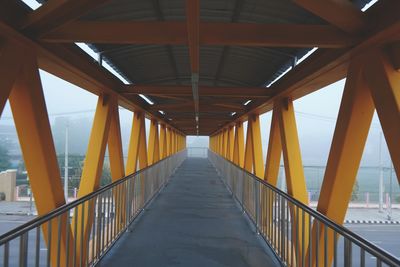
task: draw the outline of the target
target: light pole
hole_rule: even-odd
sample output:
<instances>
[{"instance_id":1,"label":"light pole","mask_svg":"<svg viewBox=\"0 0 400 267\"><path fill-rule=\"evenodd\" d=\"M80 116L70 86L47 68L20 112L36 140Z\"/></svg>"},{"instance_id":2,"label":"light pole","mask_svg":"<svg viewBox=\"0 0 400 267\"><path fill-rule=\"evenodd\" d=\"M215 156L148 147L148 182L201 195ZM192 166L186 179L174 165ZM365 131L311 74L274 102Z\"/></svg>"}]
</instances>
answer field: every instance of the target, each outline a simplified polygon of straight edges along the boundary
<instances>
[{"instance_id":1,"label":"light pole","mask_svg":"<svg viewBox=\"0 0 400 267\"><path fill-rule=\"evenodd\" d=\"M383 176L382 157L382 152L381 154L382 146L382 131L380 131L379 142L379 212L383 213L383 194L384 196Z\"/></svg>"},{"instance_id":2,"label":"light pole","mask_svg":"<svg viewBox=\"0 0 400 267\"><path fill-rule=\"evenodd\" d=\"M65 133L65 155L64 178L64 188L65 200L67 204L68 202L68 124L67 122Z\"/></svg>"},{"instance_id":3,"label":"light pole","mask_svg":"<svg viewBox=\"0 0 400 267\"><path fill-rule=\"evenodd\" d=\"M389 193L389 201L388 216L388 220L391 220L392 216L392 181L393 167L393 163L392 161L390 168L390 176Z\"/></svg>"}]
</instances>

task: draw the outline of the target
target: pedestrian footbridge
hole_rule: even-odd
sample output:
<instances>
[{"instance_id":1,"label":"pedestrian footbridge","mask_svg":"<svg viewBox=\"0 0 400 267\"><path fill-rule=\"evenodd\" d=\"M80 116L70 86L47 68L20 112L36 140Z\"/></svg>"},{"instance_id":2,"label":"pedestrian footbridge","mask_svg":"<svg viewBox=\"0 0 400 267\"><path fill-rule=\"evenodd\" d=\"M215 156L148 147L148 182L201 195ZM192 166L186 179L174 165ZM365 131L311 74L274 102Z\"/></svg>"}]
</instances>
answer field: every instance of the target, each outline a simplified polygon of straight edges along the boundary
<instances>
[{"instance_id":1,"label":"pedestrian footbridge","mask_svg":"<svg viewBox=\"0 0 400 267\"><path fill-rule=\"evenodd\" d=\"M76 0L0 0L0 116L9 102L22 155L38 214L34 220L0 236L0 266L237 266L400 266L398 259L342 226L352 194L375 110L399 182L400 174L400 0ZM65 173L61 173L47 107L50 101L45 95L39 69L95 95L97 103L82 169L78 176L77 199L68 204L68 157L64 155ZM294 101L346 78L316 210L310 209L296 119ZM120 121L120 107L133 116L129 145L123 146ZM187 136L202 136L208 140L208 148L187 148ZM272 112L267 148L263 154L264 128L260 115ZM107 151L112 182L101 187L101 178ZM276 189L281 159L284 165L287 191ZM323 120L324 102L318 99L316 116ZM313 139L319 127L312 125ZM55 94L62 104L65 96Z\"/></svg>"}]
</instances>

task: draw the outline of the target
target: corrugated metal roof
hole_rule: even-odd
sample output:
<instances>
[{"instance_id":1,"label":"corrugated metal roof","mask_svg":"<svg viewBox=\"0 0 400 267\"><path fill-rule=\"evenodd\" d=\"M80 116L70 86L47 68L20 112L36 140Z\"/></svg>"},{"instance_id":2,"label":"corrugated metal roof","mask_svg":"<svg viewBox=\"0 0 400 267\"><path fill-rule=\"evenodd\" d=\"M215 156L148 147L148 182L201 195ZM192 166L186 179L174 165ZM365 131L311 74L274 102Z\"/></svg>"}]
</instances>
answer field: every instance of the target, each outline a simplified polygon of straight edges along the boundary
<instances>
[{"instance_id":1,"label":"corrugated metal roof","mask_svg":"<svg viewBox=\"0 0 400 267\"><path fill-rule=\"evenodd\" d=\"M275 79L291 66L296 58L299 59L311 49L297 48L275 48L228 46L200 46L200 85L217 86L265 86ZM190 60L187 46L165 45L126 45L90 44L95 51L102 53L103 58L118 72L134 84L185 85L191 85L191 77ZM299 7L290 0L200 0L200 20L204 22L226 22L292 24L310 24L321 25L327 23L306 10ZM123 21L186 21L185 0L113 0L90 12L80 19L94 21L108 21L112 20ZM174 103L179 104L177 100L158 97L152 97L156 104ZM352 0L360 9L371 0ZM199 102L206 103L209 99L202 97ZM221 113L229 114L229 111ZM243 100L232 100L236 102ZM173 115L172 111L169 116Z\"/></svg>"}]
</instances>

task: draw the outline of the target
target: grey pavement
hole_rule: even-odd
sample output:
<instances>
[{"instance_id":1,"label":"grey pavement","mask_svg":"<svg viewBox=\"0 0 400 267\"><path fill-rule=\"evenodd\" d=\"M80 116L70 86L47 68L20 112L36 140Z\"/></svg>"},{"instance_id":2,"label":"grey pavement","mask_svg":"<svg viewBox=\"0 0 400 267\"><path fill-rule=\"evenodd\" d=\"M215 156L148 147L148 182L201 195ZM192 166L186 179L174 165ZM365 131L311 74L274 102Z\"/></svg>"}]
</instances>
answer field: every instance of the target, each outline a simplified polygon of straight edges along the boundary
<instances>
[{"instance_id":1,"label":"grey pavement","mask_svg":"<svg viewBox=\"0 0 400 267\"><path fill-rule=\"evenodd\" d=\"M383 212L379 212L379 209L375 208L349 208L346 214L345 223L393 223L400 224L400 209L392 209L390 216L390 221L388 215L388 211L383 209Z\"/></svg>"},{"instance_id":2,"label":"grey pavement","mask_svg":"<svg viewBox=\"0 0 400 267\"><path fill-rule=\"evenodd\" d=\"M29 201L16 201L14 202L0 201L0 215L27 215L32 214L36 215L37 214L35 206L35 202L31 204Z\"/></svg>"},{"instance_id":3,"label":"grey pavement","mask_svg":"<svg viewBox=\"0 0 400 267\"><path fill-rule=\"evenodd\" d=\"M213 166L205 159L192 159L188 158L171 179L168 185L146 210L133 227L131 232L126 233L122 237L100 263L101 266L209 266L280 266L271 251L263 243L251 227L219 178Z\"/></svg>"}]
</instances>

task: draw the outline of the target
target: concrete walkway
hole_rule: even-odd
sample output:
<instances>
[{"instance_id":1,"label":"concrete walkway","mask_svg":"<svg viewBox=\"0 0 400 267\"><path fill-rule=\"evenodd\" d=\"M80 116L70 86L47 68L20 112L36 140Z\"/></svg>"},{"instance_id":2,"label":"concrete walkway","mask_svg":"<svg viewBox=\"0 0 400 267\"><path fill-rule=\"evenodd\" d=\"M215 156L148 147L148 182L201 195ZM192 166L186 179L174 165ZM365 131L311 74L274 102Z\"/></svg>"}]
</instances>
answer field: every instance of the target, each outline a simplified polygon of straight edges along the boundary
<instances>
[{"instance_id":1,"label":"concrete walkway","mask_svg":"<svg viewBox=\"0 0 400 267\"><path fill-rule=\"evenodd\" d=\"M280 266L270 250L260 240L236 205L211 164L205 159L189 158L182 165L171 179L168 185L146 210L132 228L132 232L126 233L116 244L100 263L100 266L197 266L201 267L226 266Z\"/></svg>"}]
</instances>

